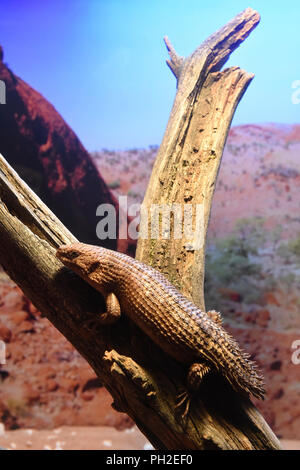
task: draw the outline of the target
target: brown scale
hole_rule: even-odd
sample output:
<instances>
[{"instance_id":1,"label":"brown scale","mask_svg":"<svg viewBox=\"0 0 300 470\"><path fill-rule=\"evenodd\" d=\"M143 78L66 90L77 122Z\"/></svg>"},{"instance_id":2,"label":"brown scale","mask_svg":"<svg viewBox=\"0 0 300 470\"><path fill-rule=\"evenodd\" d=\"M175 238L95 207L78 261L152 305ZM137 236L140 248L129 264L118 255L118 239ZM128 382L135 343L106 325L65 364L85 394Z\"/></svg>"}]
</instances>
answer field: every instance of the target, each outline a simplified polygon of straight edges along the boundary
<instances>
[{"instance_id":1,"label":"brown scale","mask_svg":"<svg viewBox=\"0 0 300 470\"><path fill-rule=\"evenodd\" d=\"M63 263L99 291L105 297L107 309L105 313L101 314L99 321L104 324L113 323L118 320L122 312L129 316L159 347L179 362L188 365L187 389L191 391L198 391L203 377L213 370L223 375L235 390L262 398L264 393L263 381L253 362L248 360L248 355L241 350L237 343L223 328L220 314L215 311L203 312L178 291L161 273L151 267L128 256L100 247L77 243L67 246L63 246L58 249L57 256ZM178 406L186 404L184 415L188 412L189 402L188 390L178 395Z\"/></svg>"}]
</instances>

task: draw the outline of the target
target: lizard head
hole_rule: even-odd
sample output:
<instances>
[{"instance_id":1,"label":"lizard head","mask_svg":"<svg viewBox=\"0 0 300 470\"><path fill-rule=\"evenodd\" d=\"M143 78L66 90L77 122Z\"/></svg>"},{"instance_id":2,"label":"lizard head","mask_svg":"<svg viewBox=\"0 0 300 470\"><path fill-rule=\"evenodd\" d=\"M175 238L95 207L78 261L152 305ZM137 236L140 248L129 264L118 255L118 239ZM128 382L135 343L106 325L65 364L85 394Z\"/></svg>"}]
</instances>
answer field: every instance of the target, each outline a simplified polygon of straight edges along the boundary
<instances>
[{"instance_id":1,"label":"lizard head","mask_svg":"<svg viewBox=\"0 0 300 470\"><path fill-rule=\"evenodd\" d=\"M65 265L69 262L77 262L74 260L80 256L80 252L79 248L76 243L71 245L63 245L59 247L56 253L57 258L61 260Z\"/></svg>"},{"instance_id":2,"label":"lizard head","mask_svg":"<svg viewBox=\"0 0 300 470\"><path fill-rule=\"evenodd\" d=\"M88 270L93 260L93 255L95 247L81 243L75 243L70 245L63 245L59 247L56 253L57 258L66 266L76 272L80 275L84 274L86 270Z\"/></svg>"},{"instance_id":3,"label":"lizard head","mask_svg":"<svg viewBox=\"0 0 300 470\"><path fill-rule=\"evenodd\" d=\"M58 248L56 255L59 260L66 266L99 291L105 296L107 286L111 281L110 271L111 267L110 257L104 255L111 250L100 247L84 244L80 242L69 245L64 245Z\"/></svg>"}]
</instances>

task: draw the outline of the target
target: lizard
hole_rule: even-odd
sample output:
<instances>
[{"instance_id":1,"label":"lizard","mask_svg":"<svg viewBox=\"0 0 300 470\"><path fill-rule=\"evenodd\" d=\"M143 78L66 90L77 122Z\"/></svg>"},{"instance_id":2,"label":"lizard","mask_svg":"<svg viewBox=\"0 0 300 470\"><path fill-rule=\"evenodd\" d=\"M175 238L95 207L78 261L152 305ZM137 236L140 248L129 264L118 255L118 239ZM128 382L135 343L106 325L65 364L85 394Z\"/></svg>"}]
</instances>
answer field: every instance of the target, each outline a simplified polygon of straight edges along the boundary
<instances>
[{"instance_id":1,"label":"lizard","mask_svg":"<svg viewBox=\"0 0 300 470\"><path fill-rule=\"evenodd\" d=\"M174 359L187 367L187 390L179 395L178 407L187 401L185 411L183 415L187 414L190 400L189 393L198 391L204 376L212 372L221 374L237 392L263 399L265 391L262 377L255 363L249 359L250 355L243 351L233 337L223 328L221 314L213 310L206 312L202 311L186 297L158 270L127 255L104 248L77 242L70 245L64 245L58 248L56 255L62 263L81 277L102 294L106 302L106 311L98 316L101 324L112 324L120 318L121 312L126 315L142 330L166 353Z\"/></svg>"}]
</instances>

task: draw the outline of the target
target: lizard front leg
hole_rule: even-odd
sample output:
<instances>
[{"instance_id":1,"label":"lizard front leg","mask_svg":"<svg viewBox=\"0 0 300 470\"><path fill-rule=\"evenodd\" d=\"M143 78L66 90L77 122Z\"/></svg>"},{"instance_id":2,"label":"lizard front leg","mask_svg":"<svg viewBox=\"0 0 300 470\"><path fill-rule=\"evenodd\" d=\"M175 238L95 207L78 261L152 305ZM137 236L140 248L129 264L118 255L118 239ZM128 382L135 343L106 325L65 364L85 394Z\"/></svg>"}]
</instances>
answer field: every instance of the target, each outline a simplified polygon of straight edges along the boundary
<instances>
[{"instance_id":1,"label":"lizard front leg","mask_svg":"<svg viewBox=\"0 0 300 470\"><path fill-rule=\"evenodd\" d=\"M108 325L113 324L120 318L121 314L121 310L120 305L118 299L114 293L111 292L105 296L106 311L84 322L85 326L92 331L96 329L98 325Z\"/></svg>"},{"instance_id":2,"label":"lizard front leg","mask_svg":"<svg viewBox=\"0 0 300 470\"><path fill-rule=\"evenodd\" d=\"M100 315L98 319L101 324L105 324L105 325L114 323L120 318L121 314L121 310L120 305L118 299L114 293L110 292L106 297L105 299L106 307L106 311Z\"/></svg>"}]
</instances>

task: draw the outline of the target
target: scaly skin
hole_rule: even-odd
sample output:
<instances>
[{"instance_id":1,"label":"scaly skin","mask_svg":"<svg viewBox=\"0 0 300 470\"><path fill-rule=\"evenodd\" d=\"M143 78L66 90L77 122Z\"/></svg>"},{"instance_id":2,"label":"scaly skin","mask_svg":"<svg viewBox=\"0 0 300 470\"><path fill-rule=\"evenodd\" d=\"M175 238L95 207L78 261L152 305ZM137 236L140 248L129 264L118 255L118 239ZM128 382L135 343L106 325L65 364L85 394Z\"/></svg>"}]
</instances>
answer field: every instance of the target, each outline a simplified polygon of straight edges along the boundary
<instances>
[{"instance_id":1,"label":"scaly skin","mask_svg":"<svg viewBox=\"0 0 300 470\"><path fill-rule=\"evenodd\" d=\"M263 382L262 378L257 371L254 363L248 360L248 355L242 351L237 343L224 329L221 325L221 319L217 312L203 312L185 297L157 270L126 255L100 247L78 243L60 247L57 252L57 257L69 268L102 293L106 300L107 312L101 315L102 323L111 323L117 320L122 312L130 318L164 351L179 362L186 364L189 368L187 383L189 389L198 390L203 375L211 371L222 374L237 391L262 398L264 393Z\"/></svg>"}]
</instances>

